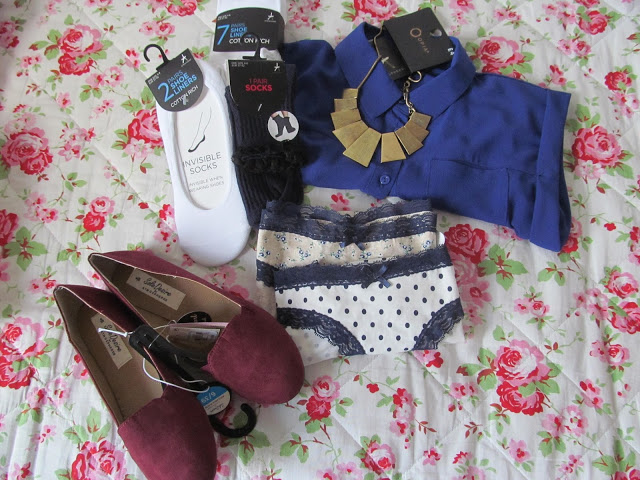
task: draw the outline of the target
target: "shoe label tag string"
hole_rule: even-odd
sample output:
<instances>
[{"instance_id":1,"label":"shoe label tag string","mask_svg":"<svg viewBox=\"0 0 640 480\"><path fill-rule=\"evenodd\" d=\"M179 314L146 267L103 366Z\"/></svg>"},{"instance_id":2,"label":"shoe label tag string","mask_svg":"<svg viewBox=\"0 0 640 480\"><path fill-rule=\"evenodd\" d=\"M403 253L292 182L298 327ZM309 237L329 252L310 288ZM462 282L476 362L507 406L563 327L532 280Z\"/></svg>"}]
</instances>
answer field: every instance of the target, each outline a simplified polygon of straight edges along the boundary
<instances>
[{"instance_id":1,"label":"shoe label tag string","mask_svg":"<svg viewBox=\"0 0 640 480\"><path fill-rule=\"evenodd\" d=\"M225 410L229 404L231 399L231 395L228 389L219 385L209 386L204 392L198 394L197 397L208 415L214 415Z\"/></svg>"},{"instance_id":2,"label":"shoe label tag string","mask_svg":"<svg viewBox=\"0 0 640 480\"><path fill-rule=\"evenodd\" d=\"M124 341L118 334L105 331L99 331L98 335L99 335L105 348L109 353L117 369L119 369L133 358ZM100 329L118 331L118 328L109 320L98 314L96 314L90 319L96 329Z\"/></svg>"},{"instance_id":3,"label":"shoe label tag string","mask_svg":"<svg viewBox=\"0 0 640 480\"><path fill-rule=\"evenodd\" d=\"M166 284L154 277L138 269L134 269L125 283L137 290L161 302L174 310L178 310L186 294L177 289Z\"/></svg>"}]
</instances>

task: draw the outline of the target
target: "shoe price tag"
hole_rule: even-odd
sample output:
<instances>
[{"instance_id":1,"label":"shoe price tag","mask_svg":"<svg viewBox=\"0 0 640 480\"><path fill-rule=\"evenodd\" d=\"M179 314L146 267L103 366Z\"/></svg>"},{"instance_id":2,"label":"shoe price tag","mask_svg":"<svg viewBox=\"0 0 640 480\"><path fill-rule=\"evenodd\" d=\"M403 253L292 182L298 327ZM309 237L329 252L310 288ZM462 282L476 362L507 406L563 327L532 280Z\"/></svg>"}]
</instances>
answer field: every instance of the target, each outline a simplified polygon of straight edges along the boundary
<instances>
[{"instance_id":1,"label":"shoe price tag","mask_svg":"<svg viewBox=\"0 0 640 480\"><path fill-rule=\"evenodd\" d=\"M272 50L278 49L284 41L284 20L279 12L269 9L251 7L249 8L240 8L221 13L216 20L216 28L213 47L213 51L246 51L255 50L258 42L260 46ZM243 36L251 32L254 36Z\"/></svg>"},{"instance_id":2,"label":"shoe price tag","mask_svg":"<svg viewBox=\"0 0 640 480\"><path fill-rule=\"evenodd\" d=\"M180 111L188 109L199 99L204 87L204 80L202 72L190 50L187 49L170 61L166 59L157 69L155 74L145 80L160 107L169 111Z\"/></svg>"},{"instance_id":3,"label":"shoe price tag","mask_svg":"<svg viewBox=\"0 0 640 480\"><path fill-rule=\"evenodd\" d=\"M229 68L230 87L232 99L240 110L268 115L280 109L284 102L287 89L287 79L284 61L277 61L244 59L242 60L229 60L228 64Z\"/></svg>"},{"instance_id":4,"label":"shoe price tag","mask_svg":"<svg viewBox=\"0 0 640 480\"><path fill-rule=\"evenodd\" d=\"M384 26L412 74L419 70L428 69L450 61L454 52L454 46L432 10L428 8L424 8L413 13L393 18L385 21Z\"/></svg>"},{"instance_id":5,"label":"shoe price tag","mask_svg":"<svg viewBox=\"0 0 640 480\"><path fill-rule=\"evenodd\" d=\"M199 326L203 328L211 328L213 327L223 329L228 325L228 322L213 322L210 315L208 313L201 311L194 311L183 315L177 322L179 325L190 326ZM202 325L195 325L197 324L204 324Z\"/></svg>"},{"instance_id":6,"label":"shoe price tag","mask_svg":"<svg viewBox=\"0 0 640 480\"><path fill-rule=\"evenodd\" d=\"M225 410L229 404L231 399L231 395L228 389L219 385L207 387L209 388L203 392L198 394L197 398L205 410L208 415L214 415Z\"/></svg>"},{"instance_id":7,"label":"shoe price tag","mask_svg":"<svg viewBox=\"0 0 640 480\"><path fill-rule=\"evenodd\" d=\"M217 340L222 330L218 328L204 328L194 327L176 324L172 324L167 327L167 339L170 341L177 341L180 343L189 343L199 345L212 345Z\"/></svg>"},{"instance_id":8,"label":"shoe price tag","mask_svg":"<svg viewBox=\"0 0 640 480\"><path fill-rule=\"evenodd\" d=\"M205 312L199 311L193 311L195 312L190 312L182 316L178 321L178 323L188 323L207 322L207 323L211 322L211 318L209 314Z\"/></svg>"}]
</instances>

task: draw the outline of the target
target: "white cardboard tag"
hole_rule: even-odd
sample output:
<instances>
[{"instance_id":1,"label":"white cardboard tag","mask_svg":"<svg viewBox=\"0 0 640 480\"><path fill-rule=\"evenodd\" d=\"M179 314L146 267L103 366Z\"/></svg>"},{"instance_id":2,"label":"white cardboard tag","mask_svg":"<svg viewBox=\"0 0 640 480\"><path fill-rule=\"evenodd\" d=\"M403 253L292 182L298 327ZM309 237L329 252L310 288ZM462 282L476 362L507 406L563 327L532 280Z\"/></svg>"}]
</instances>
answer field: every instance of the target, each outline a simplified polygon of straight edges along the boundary
<instances>
[{"instance_id":1,"label":"white cardboard tag","mask_svg":"<svg viewBox=\"0 0 640 480\"><path fill-rule=\"evenodd\" d=\"M117 369L119 369L129 361L132 359L132 355L121 337L113 333L105 332L98 332L99 335L106 349L109 353ZM118 331L118 327L114 325L111 321L98 314L97 314L90 318L96 330L99 328Z\"/></svg>"},{"instance_id":2,"label":"white cardboard tag","mask_svg":"<svg viewBox=\"0 0 640 480\"><path fill-rule=\"evenodd\" d=\"M128 279L126 283L134 288L163 303L174 310L178 310L179 307L186 294L173 287L165 284L156 278L138 269L134 269Z\"/></svg>"}]
</instances>

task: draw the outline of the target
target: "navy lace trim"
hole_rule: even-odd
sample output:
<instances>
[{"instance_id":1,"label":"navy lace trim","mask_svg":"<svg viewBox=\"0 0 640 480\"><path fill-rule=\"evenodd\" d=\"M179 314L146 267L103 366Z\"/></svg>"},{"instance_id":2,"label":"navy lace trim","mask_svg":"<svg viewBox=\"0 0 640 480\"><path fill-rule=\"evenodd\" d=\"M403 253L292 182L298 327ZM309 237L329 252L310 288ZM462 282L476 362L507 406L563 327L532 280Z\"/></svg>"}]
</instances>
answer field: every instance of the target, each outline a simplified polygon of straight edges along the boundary
<instances>
[{"instance_id":1,"label":"navy lace trim","mask_svg":"<svg viewBox=\"0 0 640 480\"><path fill-rule=\"evenodd\" d=\"M445 305L436 312L434 312L431 319L423 329L412 349L413 350L424 350L435 349L444 336L451 331L455 324L459 322L464 317L464 312L459 298Z\"/></svg>"},{"instance_id":2,"label":"navy lace trim","mask_svg":"<svg viewBox=\"0 0 640 480\"><path fill-rule=\"evenodd\" d=\"M442 245L433 249L424 251L417 254L374 263L368 263L356 265L325 265L313 264L301 267L294 267L271 271L272 278L267 278L276 289L287 289L321 285L325 286L361 284L365 288L373 282L391 278L410 275L453 265L446 247ZM262 275L268 276L263 270Z\"/></svg>"},{"instance_id":3,"label":"navy lace trim","mask_svg":"<svg viewBox=\"0 0 640 480\"><path fill-rule=\"evenodd\" d=\"M349 244L354 243L361 243L409 236L426 232L436 232L437 214L428 210L422 214L410 216L398 216L382 220L375 223L354 223L350 216L338 223L319 219L286 216L280 213L275 215L263 209L260 225L259 229L280 232L285 232L298 234L314 240Z\"/></svg>"},{"instance_id":4,"label":"navy lace trim","mask_svg":"<svg viewBox=\"0 0 640 480\"><path fill-rule=\"evenodd\" d=\"M297 329L311 329L319 337L327 340L330 344L339 347L339 355L358 355L365 354L364 348L351 332L339 322L325 315L309 310L293 308L277 308L277 319L279 323L286 327Z\"/></svg>"},{"instance_id":5,"label":"navy lace trim","mask_svg":"<svg viewBox=\"0 0 640 480\"><path fill-rule=\"evenodd\" d=\"M364 224L382 218L431 211L432 208L430 199L405 201L393 204L389 203L363 211L357 212L352 215L339 213L326 207L307 205L301 205L275 200L267 203L266 210L270 213L287 217L293 216L312 219L323 220L338 223L349 221L354 224Z\"/></svg>"},{"instance_id":6,"label":"navy lace trim","mask_svg":"<svg viewBox=\"0 0 640 480\"><path fill-rule=\"evenodd\" d=\"M348 242L356 236L354 243L411 235L425 231L435 231L437 216L431 209L431 202L427 199L383 205L356 213L352 215L339 213L324 207L304 205L298 205L290 202L274 201L268 203L263 213L260 228L270 230L298 233L314 239L341 242ZM410 220L401 217L422 212ZM368 225L377 220L381 220L378 224Z\"/></svg>"},{"instance_id":7,"label":"navy lace trim","mask_svg":"<svg viewBox=\"0 0 640 480\"><path fill-rule=\"evenodd\" d=\"M256 264L257 270L256 274L256 278L258 282L262 282L268 287L274 287L274 280L273 276L276 269L272 266L257 259Z\"/></svg>"}]
</instances>

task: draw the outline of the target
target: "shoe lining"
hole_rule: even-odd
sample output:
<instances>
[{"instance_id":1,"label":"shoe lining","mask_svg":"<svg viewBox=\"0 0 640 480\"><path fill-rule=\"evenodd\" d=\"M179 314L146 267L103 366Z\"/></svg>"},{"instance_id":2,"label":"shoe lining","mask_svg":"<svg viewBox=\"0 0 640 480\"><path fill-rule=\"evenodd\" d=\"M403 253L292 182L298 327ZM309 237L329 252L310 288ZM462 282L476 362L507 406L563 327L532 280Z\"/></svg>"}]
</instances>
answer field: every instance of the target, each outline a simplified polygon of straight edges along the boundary
<instances>
[{"instance_id":1,"label":"shoe lining","mask_svg":"<svg viewBox=\"0 0 640 480\"><path fill-rule=\"evenodd\" d=\"M162 385L151 379L144 373L142 365L143 357L130 347L125 339L122 343L132 357L118 369L91 320L97 313L92 309L75 299L79 306L68 310L73 313L73 318L66 318L69 335L74 345L80 354L96 385L103 399L112 413L118 425L152 400L162 395ZM150 362L146 362L146 368L150 375L159 377L155 368Z\"/></svg>"},{"instance_id":2,"label":"shoe lining","mask_svg":"<svg viewBox=\"0 0 640 480\"><path fill-rule=\"evenodd\" d=\"M114 270L111 280L116 288L121 292L152 327L164 326L172 322L176 322L185 315L192 312L199 311L207 313L213 322L223 322L227 323L240 313L242 306L223 295L193 280L164 274L148 273L141 269L136 269L126 265L118 264ZM127 283L134 270L161 282L164 288L169 287L176 290L178 294L184 294L183 298L178 301L173 299L170 305L163 302ZM174 298L178 295L174 292Z\"/></svg>"}]
</instances>

